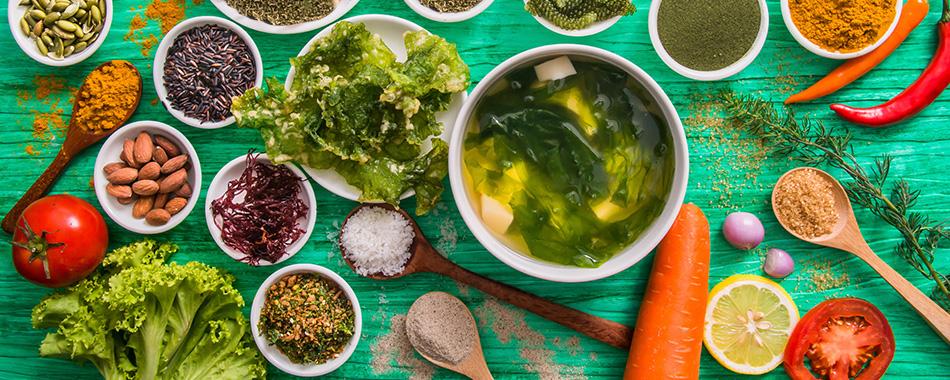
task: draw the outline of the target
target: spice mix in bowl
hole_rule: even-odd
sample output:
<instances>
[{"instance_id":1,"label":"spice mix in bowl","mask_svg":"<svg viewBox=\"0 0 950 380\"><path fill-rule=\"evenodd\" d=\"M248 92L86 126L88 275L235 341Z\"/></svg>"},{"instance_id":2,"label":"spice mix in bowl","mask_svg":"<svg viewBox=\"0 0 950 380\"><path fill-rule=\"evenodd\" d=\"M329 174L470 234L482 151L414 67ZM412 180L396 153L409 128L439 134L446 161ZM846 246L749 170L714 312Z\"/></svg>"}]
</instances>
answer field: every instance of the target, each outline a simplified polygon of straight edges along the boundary
<instances>
[{"instance_id":1,"label":"spice mix in bowl","mask_svg":"<svg viewBox=\"0 0 950 380\"><path fill-rule=\"evenodd\" d=\"M165 35L156 52L153 67L153 75L156 91L165 108L180 121L190 126L207 129L224 127L235 121L230 109L232 97L241 95L248 89L263 84L263 67L259 51L250 36L238 25L222 18L206 16L189 19L178 24Z\"/></svg>"},{"instance_id":2,"label":"spice mix in bowl","mask_svg":"<svg viewBox=\"0 0 950 380\"><path fill-rule=\"evenodd\" d=\"M873 50L887 39L897 25L897 20L902 8L902 0L879 0L859 1L837 0L822 1L808 0L781 0L781 9L786 26L795 39L805 48L820 56L836 59L849 59L863 55Z\"/></svg>"},{"instance_id":3,"label":"spice mix in bowl","mask_svg":"<svg viewBox=\"0 0 950 380\"><path fill-rule=\"evenodd\" d=\"M333 371L346 362L355 350L361 334L362 320L359 302L352 288L338 275L329 269L311 264L294 264L276 271L263 282L254 299L251 309L251 329L258 348L269 362L278 368L292 375L310 377L323 375Z\"/></svg>"},{"instance_id":4,"label":"spice mix in bowl","mask_svg":"<svg viewBox=\"0 0 950 380\"><path fill-rule=\"evenodd\" d=\"M405 0L406 4L418 14L430 20L441 22L460 22L471 18L479 14L490 6L494 0Z\"/></svg>"},{"instance_id":5,"label":"spice mix in bowl","mask_svg":"<svg viewBox=\"0 0 950 380\"><path fill-rule=\"evenodd\" d=\"M332 23L344 15L357 4L360 0L292 0L275 2L260 0L211 0L212 4L231 19L248 28L266 33L277 34L292 34L305 32L317 29Z\"/></svg>"}]
</instances>

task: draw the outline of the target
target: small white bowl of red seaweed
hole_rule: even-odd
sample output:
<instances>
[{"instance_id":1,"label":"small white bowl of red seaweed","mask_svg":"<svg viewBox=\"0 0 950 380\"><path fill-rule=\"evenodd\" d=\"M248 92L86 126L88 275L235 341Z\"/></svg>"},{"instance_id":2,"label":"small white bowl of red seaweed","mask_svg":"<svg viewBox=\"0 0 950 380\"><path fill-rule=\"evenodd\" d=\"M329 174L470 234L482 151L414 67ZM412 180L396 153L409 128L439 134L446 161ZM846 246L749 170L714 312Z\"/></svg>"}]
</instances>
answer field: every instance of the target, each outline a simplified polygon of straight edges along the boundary
<instances>
[{"instance_id":1,"label":"small white bowl of red seaweed","mask_svg":"<svg viewBox=\"0 0 950 380\"><path fill-rule=\"evenodd\" d=\"M266 155L261 153L250 153L234 159L227 164L216 174L209 187L206 199L206 221L211 235L222 250L236 260L255 266L264 266L284 262L304 247L312 232L316 218L316 202L314 190L303 172L292 164L273 165ZM253 170L247 170L253 164Z\"/></svg>"},{"instance_id":2,"label":"small white bowl of red seaweed","mask_svg":"<svg viewBox=\"0 0 950 380\"><path fill-rule=\"evenodd\" d=\"M256 345L267 360L281 370L294 376L311 377L320 376L334 371L347 361L357 347L362 329L361 307L354 291L342 277L327 268L312 264L294 264L276 271L263 282L255 296L251 309L250 323ZM329 324L329 329L321 328L318 333L306 334L292 334L299 329L316 330L300 324L307 321ZM298 339L281 339L285 336L296 336ZM314 307L298 307L305 303Z\"/></svg>"}]
</instances>

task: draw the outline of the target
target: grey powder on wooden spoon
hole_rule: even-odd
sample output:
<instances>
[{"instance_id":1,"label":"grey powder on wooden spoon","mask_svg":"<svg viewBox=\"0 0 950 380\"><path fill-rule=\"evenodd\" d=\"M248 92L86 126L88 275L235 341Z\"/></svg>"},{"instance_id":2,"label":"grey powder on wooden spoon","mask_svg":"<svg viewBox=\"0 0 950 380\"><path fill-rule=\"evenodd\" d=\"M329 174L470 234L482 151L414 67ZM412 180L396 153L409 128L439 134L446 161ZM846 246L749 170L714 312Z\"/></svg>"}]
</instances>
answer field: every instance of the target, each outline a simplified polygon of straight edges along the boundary
<instances>
[{"instance_id":1,"label":"grey powder on wooden spoon","mask_svg":"<svg viewBox=\"0 0 950 380\"><path fill-rule=\"evenodd\" d=\"M477 335L473 318L465 305L457 298L449 294L441 292L431 292L422 296L414 302L407 315L406 326L407 335L413 347L424 356L432 360L453 365L461 363L470 355Z\"/></svg>"}]
</instances>

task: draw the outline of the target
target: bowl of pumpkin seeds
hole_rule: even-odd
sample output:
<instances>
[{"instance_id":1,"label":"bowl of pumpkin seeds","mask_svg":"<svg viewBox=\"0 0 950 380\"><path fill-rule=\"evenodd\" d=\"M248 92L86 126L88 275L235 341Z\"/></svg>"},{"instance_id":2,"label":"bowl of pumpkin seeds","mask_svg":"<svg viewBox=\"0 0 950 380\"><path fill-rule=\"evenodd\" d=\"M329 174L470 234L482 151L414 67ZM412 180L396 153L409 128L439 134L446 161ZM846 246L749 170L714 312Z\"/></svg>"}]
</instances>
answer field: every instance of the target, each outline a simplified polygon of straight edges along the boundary
<instances>
[{"instance_id":1,"label":"bowl of pumpkin seeds","mask_svg":"<svg viewBox=\"0 0 950 380\"><path fill-rule=\"evenodd\" d=\"M112 0L9 0L8 9L8 19L15 41L26 54L38 62L52 66L68 66L79 62L92 55L105 39L113 19Z\"/></svg>"}]
</instances>

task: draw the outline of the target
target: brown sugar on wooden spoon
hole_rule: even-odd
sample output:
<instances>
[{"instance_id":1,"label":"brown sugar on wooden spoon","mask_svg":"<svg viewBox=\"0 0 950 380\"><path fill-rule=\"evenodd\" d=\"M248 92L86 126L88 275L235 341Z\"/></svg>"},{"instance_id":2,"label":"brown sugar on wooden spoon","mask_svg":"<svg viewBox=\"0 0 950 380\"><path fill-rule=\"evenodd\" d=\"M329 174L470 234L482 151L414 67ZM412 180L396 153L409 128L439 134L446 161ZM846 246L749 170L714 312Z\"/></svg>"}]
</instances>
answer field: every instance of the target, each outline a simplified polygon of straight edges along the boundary
<instances>
[{"instance_id":1,"label":"brown sugar on wooden spoon","mask_svg":"<svg viewBox=\"0 0 950 380\"><path fill-rule=\"evenodd\" d=\"M17 218L27 206L47 193L50 187L73 158L84 149L112 133L130 117L140 101L142 92L142 81L140 73L130 62L119 60L112 60L104 63L91 72L83 82L76 97L66 137L57 156L44 172L4 217L0 224L6 233L13 233Z\"/></svg>"}]
</instances>

